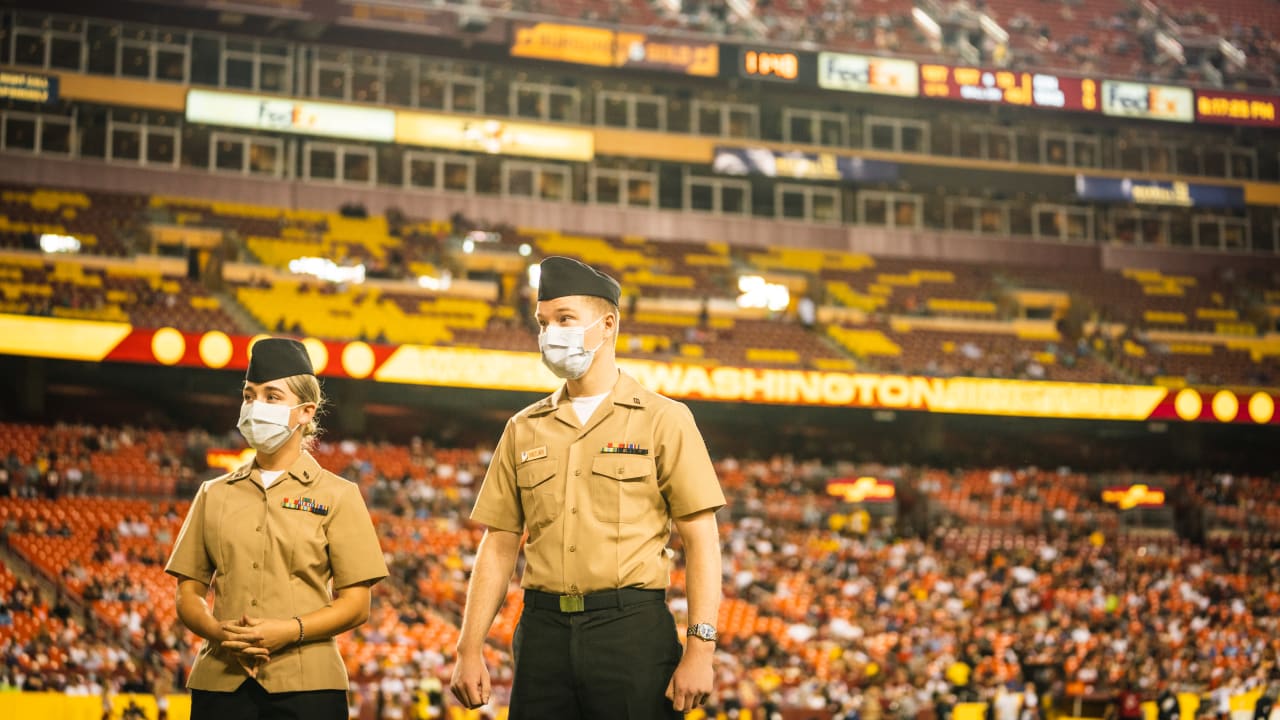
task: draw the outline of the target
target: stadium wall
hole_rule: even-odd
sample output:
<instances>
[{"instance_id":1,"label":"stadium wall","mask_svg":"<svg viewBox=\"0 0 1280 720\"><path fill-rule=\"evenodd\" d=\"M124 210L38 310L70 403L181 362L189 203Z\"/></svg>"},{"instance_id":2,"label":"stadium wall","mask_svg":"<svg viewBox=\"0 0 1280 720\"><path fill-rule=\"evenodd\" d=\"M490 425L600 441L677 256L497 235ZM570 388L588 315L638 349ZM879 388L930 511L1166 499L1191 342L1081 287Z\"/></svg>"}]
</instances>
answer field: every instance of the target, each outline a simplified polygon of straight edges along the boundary
<instances>
[{"instance_id":1,"label":"stadium wall","mask_svg":"<svg viewBox=\"0 0 1280 720\"><path fill-rule=\"evenodd\" d=\"M377 215L394 206L415 217L446 218L457 212L495 225L503 223L523 228L605 235L629 234L656 240L719 239L732 238L735 245L763 247L784 246L869 253L884 257L924 257L946 260L1112 270L1140 267L1170 272L1202 272L1205 267L1255 269L1262 263L1280 264L1280 257L1168 248L1148 248L1069 244L928 230L899 230L862 226L842 226L673 211L660 211L493 196L413 192L373 187L365 188L176 170L162 170L90 161L8 155L0 166L0 182L21 185L184 196L288 208L333 209L355 200Z\"/></svg>"}]
</instances>

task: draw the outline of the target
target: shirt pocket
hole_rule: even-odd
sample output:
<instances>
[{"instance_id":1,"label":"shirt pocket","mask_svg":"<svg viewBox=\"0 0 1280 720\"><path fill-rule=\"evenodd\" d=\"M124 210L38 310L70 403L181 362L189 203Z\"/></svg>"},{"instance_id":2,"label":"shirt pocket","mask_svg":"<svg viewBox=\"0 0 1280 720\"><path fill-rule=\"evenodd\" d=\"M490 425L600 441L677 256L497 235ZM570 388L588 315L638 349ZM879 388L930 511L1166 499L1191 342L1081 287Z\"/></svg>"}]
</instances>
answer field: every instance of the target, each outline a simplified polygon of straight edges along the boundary
<instances>
[{"instance_id":1,"label":"shirt pocket","mask_svg":"<svg viewBox=\"0 0 1280 720\"><path fill-rule=\"evenodd\" d=\"M593 513L598 521L613 523L635 523L654 507L654 499L657 492L652 459L648 457L618 454L611 454L593 458L590 491Z\"/></svg>"},{"instance_id":2,"label":"shirt pocket","mask_svg":"<svg viewBox=\"0 0 1280 720\"><path fill-rule=\"evenodd\" d=\"M550 524L558 517L562 501L558 488L557 463L553 457L540 460L532 461L516 467L516 478L525 524L531 530L538 529Z\"/></svg>"},{"instance_id":3,"label":"shirt pocket","mask_svg":"<svg viewBox=\"0 0 1280 720\"><path fill-rule=\"evenodd\" d=\"M281 508L280 515L281 530L276 539L279 546L278 552L288 559L288 567L291 574L305 579L312 584L327 582L330 576L329 545L327 517L304 510Z\"/></svg>"}]
</instances>

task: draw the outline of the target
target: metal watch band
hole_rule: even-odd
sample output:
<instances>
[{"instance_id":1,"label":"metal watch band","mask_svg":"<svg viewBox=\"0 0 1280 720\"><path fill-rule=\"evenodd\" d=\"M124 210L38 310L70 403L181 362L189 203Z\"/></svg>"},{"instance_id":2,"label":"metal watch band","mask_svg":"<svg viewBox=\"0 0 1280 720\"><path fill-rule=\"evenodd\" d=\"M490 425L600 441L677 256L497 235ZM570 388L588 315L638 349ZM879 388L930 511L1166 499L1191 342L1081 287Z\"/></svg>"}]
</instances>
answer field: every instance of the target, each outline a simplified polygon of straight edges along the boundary
<instances>
[{"instance_id":1,"label":"metal watch band","mask_svg":"<svg viewBox=\"0 0 1280 720\"><path fill-rule=\"evenodd\" d=\"M717 640L718 634L714 626L707 623L698 623L688 627L686 635L706 641L713 642Z\"/></svg>"}]
</instances>

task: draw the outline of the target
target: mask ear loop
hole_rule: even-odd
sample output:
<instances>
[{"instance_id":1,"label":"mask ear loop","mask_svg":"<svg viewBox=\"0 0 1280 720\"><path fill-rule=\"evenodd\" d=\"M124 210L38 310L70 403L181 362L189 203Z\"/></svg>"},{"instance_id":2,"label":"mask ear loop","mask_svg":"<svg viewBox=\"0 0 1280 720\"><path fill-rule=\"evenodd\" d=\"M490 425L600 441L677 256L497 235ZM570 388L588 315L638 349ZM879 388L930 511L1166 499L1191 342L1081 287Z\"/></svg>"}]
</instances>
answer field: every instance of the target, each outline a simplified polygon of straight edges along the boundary
<instances>
[{"instance_id":1,"label":"mask ear loop","mask_svg":"<svg viewBox=\"0 0 1280 720\"><path fill-rule=\"evenodd\" d=\"M304 401L290 408L290 412L302 406L316 404L318 409L318 404L311 401ZM299 422L297 426L291 430L291 433L301 429L305 425L309 425L314 419L314 413L313 415L313 420L305 423Z\"/></svg>"},{"instance_id":2,"label":"mask ear loop","mask_svg":"<svg viewBox=\"0 0 1280 720\"><path fill-rule=\"evenodd\" d=\"M584 341L585 339L585 331L590 329L590 328L603 321L604 318L611 313L607 313L602 315L595 321L589 325L584 330ZM599 351L605 342L605 338L602 333L602 337L599 343L592 350L588 351L593 354ZM585 350L585 344L584 346L584 352Z\"/></svg>"}]
</instances>

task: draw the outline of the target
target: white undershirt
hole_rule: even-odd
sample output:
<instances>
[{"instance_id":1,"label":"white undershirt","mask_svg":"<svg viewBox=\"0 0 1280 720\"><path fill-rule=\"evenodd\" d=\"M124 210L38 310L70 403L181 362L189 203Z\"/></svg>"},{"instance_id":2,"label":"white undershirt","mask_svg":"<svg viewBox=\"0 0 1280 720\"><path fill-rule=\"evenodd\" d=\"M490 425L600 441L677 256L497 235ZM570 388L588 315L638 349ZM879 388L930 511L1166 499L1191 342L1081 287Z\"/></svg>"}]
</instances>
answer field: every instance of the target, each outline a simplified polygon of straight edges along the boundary
<instances>
[{"instance_id":1,"label":"white undershirt","mask_svg":"<svg viewBox=\"0 0 1280 720\"><path fill-rule=\"evenodd\" d=\"M573 397L571 400L575 411L578 416L581 423L585 424L595 411L604 399L610 393L599 394L601 395Z\"/></svg>"},{"instance_id":2,"label":"white undershirt","mask_svg":"<svg viewBox=\"0 0 1280 720\"><path fill-rule=\"evenodd\" d=\"M286 471L283 470L260 470L260 475L264 489L268 487Z\"/></svg>"}]
</instances>

